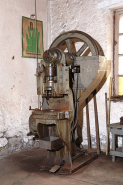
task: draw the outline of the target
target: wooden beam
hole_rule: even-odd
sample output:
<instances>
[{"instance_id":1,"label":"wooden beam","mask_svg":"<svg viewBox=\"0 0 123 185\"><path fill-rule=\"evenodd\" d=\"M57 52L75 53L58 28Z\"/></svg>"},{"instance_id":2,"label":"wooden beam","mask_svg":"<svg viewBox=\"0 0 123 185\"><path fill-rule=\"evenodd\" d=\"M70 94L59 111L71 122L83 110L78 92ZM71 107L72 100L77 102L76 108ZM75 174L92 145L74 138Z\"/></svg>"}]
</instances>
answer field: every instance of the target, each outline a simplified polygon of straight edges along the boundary
<instances>
[{"instance_id":1,"label":"wooden beam","mask_svg":"<svg viewBox=\"0 0 123 185\"><path fill-rule=\"evenodd\" d=\"M89 112L88 101L88 97L86 100L86 118L87 126L87 130L88 144L88 151L90 152L91 147L91 143L90 130L90 125Z\"/></svg>"},{"instance_id":2,"label":"wooden beam","mask_svg":"<svg viewBox=\"0 0 123 185\"><path fill-rule=\"evenodd\" d=\"M96 90L93 95L94 105L95 121L95 125L96 133L96 139L97 149L97 153L100 154L100 143L99 132L99 128L98 115L97 107L96 94Z\"/></svg>"},{"instance_id":3,"label":"wooden beam","mask_svg":"<svg viewBox=\"0 0 123 185\"><path fill-rule=\"evenodd\" d=\"M108 113L108 125L110 125L110 109L111 103L112 89L112 78L110 77L109 91L109 100ZM106 155L110 154L109 153L110 148L109 135L109 127L107 127L107 137L106 150Z\"/></svg>"}]
</instances>

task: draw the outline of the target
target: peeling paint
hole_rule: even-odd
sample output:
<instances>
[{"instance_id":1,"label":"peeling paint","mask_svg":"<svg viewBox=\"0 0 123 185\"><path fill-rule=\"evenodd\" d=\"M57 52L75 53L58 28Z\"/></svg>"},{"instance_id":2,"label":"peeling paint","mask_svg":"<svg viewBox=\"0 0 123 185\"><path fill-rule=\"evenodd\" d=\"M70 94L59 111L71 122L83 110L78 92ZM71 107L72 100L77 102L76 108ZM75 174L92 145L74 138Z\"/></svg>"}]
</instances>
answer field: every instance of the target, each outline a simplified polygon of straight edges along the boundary
<instances>
[{"instance_id":1,"label":"peeling paint","mask_svg":"<svg viewBox=\"0 0 123 185\"><path fill-rule=\"evenodd\" d=\"M22 16L28 17L32 14L34 14L35 8L35 4L34 0L30 0L24 1L25 0L17 1L10 1L6 0L1 2L1 7L0 15L2 18L0 22L0 43L1 53L0 58L1 56L0 77L0 147L6 146L0 149L0 155L5 155L12 152L26 148L35 146L35 142L30 142L30 139L26 140L26 142L22 139L26 137L28 131L28 120L30 115L29 106L37 107L37 103L38 99L36 92L36 79L34 75L36 70L36 59L26 58L22 58L22 26ZM44 35L44 47L46 47L46 37L47 33L46 26L46 15L47 17L46 2L43 0L37 2L37 19L43 21Z\"/></svg>"}]
</instances>

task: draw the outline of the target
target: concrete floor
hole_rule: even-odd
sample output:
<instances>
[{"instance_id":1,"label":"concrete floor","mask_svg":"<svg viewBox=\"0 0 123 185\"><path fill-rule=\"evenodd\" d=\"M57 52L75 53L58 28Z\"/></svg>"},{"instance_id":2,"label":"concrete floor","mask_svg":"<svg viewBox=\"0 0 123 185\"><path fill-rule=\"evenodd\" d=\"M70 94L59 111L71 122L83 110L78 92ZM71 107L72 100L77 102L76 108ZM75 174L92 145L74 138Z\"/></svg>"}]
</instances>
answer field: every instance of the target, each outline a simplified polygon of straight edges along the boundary
<instances>
[{"instance_id":1,"label":"concrete floor","mask_svg":"<svg viewBox=\"0 0 123 185\"><path fill-rule=\"evenodd\" d=\"M116 162L112 163L111 156L106 157L104 154L99 155L98 159L97 159L91 163L74 173L70 175L60 175L42 171L40 169L40 162L43 158L45 155L45 151L40 149L31 149L31 150L19 152L0 159L0 185L68 185L66 184L74 185L78 184L83 185L123 185L123 158L117 158Z\"/></svg>"}]
</instances>

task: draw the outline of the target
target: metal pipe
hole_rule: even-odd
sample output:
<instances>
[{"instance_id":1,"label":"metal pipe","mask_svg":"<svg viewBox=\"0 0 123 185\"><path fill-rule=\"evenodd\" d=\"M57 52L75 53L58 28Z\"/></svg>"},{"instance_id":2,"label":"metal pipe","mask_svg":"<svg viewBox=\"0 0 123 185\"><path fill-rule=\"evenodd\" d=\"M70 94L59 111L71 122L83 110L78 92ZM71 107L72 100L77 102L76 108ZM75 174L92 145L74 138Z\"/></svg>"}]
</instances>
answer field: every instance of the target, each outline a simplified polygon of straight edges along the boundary
<instances>
[{"instance_id":1,"label":"metal pipe","mask_svg":"<svg viewBox=\"0 0 123 185\"><path fill-rule=\"evenodd\" d=\"M38 69L38 52L37 39L37 15L36 4L36 0L35 1L35 22L36 36L36 52L37 66L37 71ZM39 72L38 70L37 72Z\"/></svg>"},{"instance_id":2,"label":"metal pipe","mask_svg":"<svg viewBox=\"0 0 123 185\"><path fill-rule=\"evenodd\" d=\"M36 54L37 68L37 73L39 73L38 60L38 49L37 36L37 13L36 4L36 0L35 1L35 27L36 33L35 31L36 37ZM41 98L39 94L38 96L38 109L42 109L42 96ZM40 101L40 99L41 99L41 100Z\"/></svg>"}]
</instances>

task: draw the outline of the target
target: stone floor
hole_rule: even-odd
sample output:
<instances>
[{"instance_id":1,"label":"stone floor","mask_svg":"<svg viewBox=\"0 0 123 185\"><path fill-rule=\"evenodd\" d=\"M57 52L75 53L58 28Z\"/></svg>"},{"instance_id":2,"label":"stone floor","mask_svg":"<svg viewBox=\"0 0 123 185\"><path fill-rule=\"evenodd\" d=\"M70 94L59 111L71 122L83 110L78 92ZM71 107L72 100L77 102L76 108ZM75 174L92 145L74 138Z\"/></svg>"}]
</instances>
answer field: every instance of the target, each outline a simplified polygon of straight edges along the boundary
<instances>
[{"instance_id":1,"label":"stone floor","mask_svg":"<svg viewBox=\"0 0 123 185\"><path fill-rule=\"evenodd\" d=\"M85 185L123 185L123 158L117 158L116 162L112 163L111 156L106 157L104 154L99 155L99 156L96 160L74 173L70 175L63 175L53 174L49 172L47 172L41 171L40 166L40 162L43 158L45 155L45 151L37 148L38 149L33 149L26 151L19 152L0 159L0 185L70 185L78 185L76 184Z\"/></svg>"}]
</instances>

